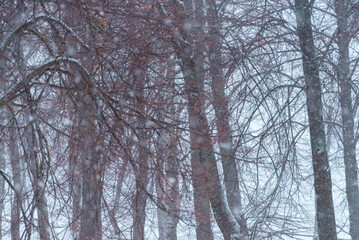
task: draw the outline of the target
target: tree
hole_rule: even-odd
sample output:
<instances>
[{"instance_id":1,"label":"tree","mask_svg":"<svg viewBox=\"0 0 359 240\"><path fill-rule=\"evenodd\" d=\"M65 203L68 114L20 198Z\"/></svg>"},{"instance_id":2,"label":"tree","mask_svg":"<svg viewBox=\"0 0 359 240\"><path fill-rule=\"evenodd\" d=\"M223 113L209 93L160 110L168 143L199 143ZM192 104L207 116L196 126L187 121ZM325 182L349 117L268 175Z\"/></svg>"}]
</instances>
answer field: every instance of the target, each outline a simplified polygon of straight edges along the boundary
<instances>
[{"instance_id":1,"label":"tree","mask_svg":"<svg viewBox=\"0 0 359 240\"><path fill-rule=\"evenodd\" d=\"M215 112L219 146L224 174L224 179L228 203L232 213L241 227L242 234L247 235L248 231L245 218L242 212L241 195L239 187L238 173L236 161L235 147L234 146L232 133L229 120L230 116L228 105L228 100L225 93L225 86L226 82L224 77L223 62L223 57L221 52L222 42L220 33L222 26L220 16L225 10L224 5L220 11L215 1L209 0L208 3L209 44L208 49L208 53L210 65L211 82L211 86L213 98L213 107Z\"/></svg>"},{"instance_id":2,"label":"tree","mask_svg":"<svg viewBox=\"0 0 359 240\"><path fill-rule=\"evenodd\" d=\"M356 156L354 119L352 100L352 86L350 69L349 46L351 39L351 31L353 31L353 22L357 21L357 15L350 19L350 12L353 7L352 1L334 1L336 14L338 30L337 34L337 38L339 54L337 72L337 76L341 91L340 94L340 100L342 119L343 147L345 168L346 188L349 209L350 231L351 239L359 239L359 204L357 200L359 196L358 176Z\"/></svg>"},{"instance_id":3,"label":"tree","mask_svg":"<svg viewBox=\"0 0 359 240\"><path fill-rule=\"evenodd\" d=\"M184 28L180 28L181 38L178 45L174 46L177 56L181 61L181 68L185 84L185 93L187 97L191 149L192 153L192 169L196 171L199 169L203 171L206 188L216 220L225 239L241 239L240 227L232 214L226 201L219 177L216 160L213 149L213 145L209 130L208 122L205 114L205 102L203 98L203 89L204 79L201 71L203 62L198 58L197 53L200 57L202 53L197 51L191 37L191 32ZM178 18L178 24L181 26L186 26L185 17L185 6L175 1L174 3L175 7L174 12Z\"/></svg>"},{"instance_id":4,"label":"tree","mask_svg":"<svg viewBox=\"0 0 359 240\"><path fill-rule=\"evenodd\" d=\"M314 185L316 197L316 215L318 227L318 234L320 240L329 239L337 240L334 209L332 193L332 186L330 169L327 151L323 120L323 109L321 97L321 85L319 77L319 67L316 58L316 50L313 39L311 17L311 5L309 1L305 0L296 0L294 10L295 10L297 25L297 32L300 42L300 46L302 54L303 68L306 90L308 118L309 122L311 147L312 151L312 157L314 176Z\"/></svg>"},{"instance_id":5,"label":"tree","mask_svg":"<svg viewBox=\"0 0 359 240\"><path fill-rule=\"evenodd\" d=\"M0 83L0 117L1 152L0 191L3 202L1 232L2 238L51 239L177 239L272 239L313 237L315 201L320 239L336 239L336 225L342 229L337 236L346 235L348 224L355 239L355 198L355 144L358 140L356 118L359 98L354 96L357 92L356 24L357 14L355 1L310 1L306 0L284 1L202 0L74 1L4 1L0 5ZM345 191L348 193L349 222L347 212ZM346 165L346 174L339 173ZM347 191L343 190L346 175Z\"/></svg>"}]
</instances>

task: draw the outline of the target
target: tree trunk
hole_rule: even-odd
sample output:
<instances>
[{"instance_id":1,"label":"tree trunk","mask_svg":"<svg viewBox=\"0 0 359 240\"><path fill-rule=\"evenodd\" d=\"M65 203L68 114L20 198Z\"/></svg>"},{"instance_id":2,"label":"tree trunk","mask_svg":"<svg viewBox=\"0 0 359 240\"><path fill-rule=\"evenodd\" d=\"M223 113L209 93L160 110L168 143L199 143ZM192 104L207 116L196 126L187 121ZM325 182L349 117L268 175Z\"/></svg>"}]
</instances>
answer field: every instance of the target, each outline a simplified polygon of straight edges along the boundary
<instances>
[{"instance_id":1,"label":"tree trunk","mask_svg":"<svg viewBox=\"0 0 359 240\"><path fill-rule=\"evenodd\" d=\"M5 192L5 179L2 177L0 177L0 239L2 239L3 233L3 212L4 208ZM0 170L4 172L5 170L6 164L6 160L5 156L6 156L5 146L4 142L0 140Z\"/></svg>"},{"instance_id":2,"label":"tree trunk","mask_svg":"<svg viewBox=\"0 0 359 240\"><path fill-rule=\"evenodd\" d=\"M191 140L191 159L192 177L192 181L194 198L194 202L196 225L196 235L198 240L202 239L206 239L213 240L214 238L212 230L211 221L211 215L209 198L207 192L205 176L206 172L200 162L200 150L194 148ZM190 130L191 139L196 138L196 135ZM190 117L189 120L194 119Z\"/></svg>"},{"instance_id":3,"label":"tree trunk","mask_svg":"<svg viewBox=\"0 0 359 240\"><path fill-rule=\"evenodd\" d=\"M94 104L94 100L90 97L91 93L83 92L79 95L84 96L80 106L81 106L79 114L80 123L82 131L81 132L81 143L80 156L82 179L82 198L80 222L81 223L80 230L80 239L89 240L98 240L102 239L101 216L101 199L102 193L100 157L99 150L100 149L99 145L101 141L98 140L96 125L96 114ZM87 87L82 89L88 89Z\"/></svg>"},{"instance_id":4,"label":"tree trunk","mask_svg":"<svg viewBox=\"0 0 359 240\"><path fill-rule=\"evenodd\" d=\"M141 162L138 165L138 176L136 176L136 192L133 207L134 216L133 217L133 240L144 240L145 238L144 233L144 229L146 217L146 211L145 213L146 206L147 196L146 192L148 175L147 170L148 172L148 164L147 162L148 154L144 146L140 146L139 153L139 158Z\"/></svg>"},{"instance_id":5,"label":"tree trunk","mask_svg":"<svg viewBox=\"0 0 359 240\"><path fill-rule=\"evenodd\" d=\"M28 139L28 146L29 154L28 154L30 165L30 170L32 174L34 183L33 187L34 195L34 199L38 217L38 227L39 237L41 240L50 239L50 227L48 210L47 201L45 193L46 184L47 158L44 141L45 137L41 131L39 123L37 119L36 107L34 103L33 98L28 85L26 85L25 88L26 98L30 111L28 116L29 120L30 130L29 129L30 136ZM17 66L21 77L26 78L25 65L25 61L22 48L20 44L21 39L20 38L15 41L16 49L13 53L17 63ZM22 205L18 205L19 208ZM29 233L29 239L31 234Z\"/></svg>"},{"instance_id":6,"label":"tree trunk","mask_svg":"<svg viewBox=\"0 0 359 240\"><path fill-rule=\"evenodd\" d=\"M231 213L228 205L225 199L224 192L221 185L215 155L214 156L213 146L209 130L209 126L205 114L204 102L202 98L203 92L200 91L201 80L197 79L195 69L195 63L193 58L189 57L185 49L180 55L182 62L182 71L184 75L185 83L185 91L188 99L188 106L190 137L192 156L196 165L192 165L192 167L198 167L194 169L198 174L198 169L202 170L200 178L205 181L200 184L205 184L217 224L218 224L225 239L241 239L240 231L240 227Z\"/></svg>"},{"instance_id":7,"label":"tree trunk","mask_svg":"<svg viewBox=\"0 0 359 240\"><path fill-rule=\"evenodd\" d=\"M48 161L44 143L44 136L41 131L39 123L37 119L36 107L34 103L32 95L30 91L29 86L26 86L25 89L27 100L30 110L29 118L30 132L31 134L29 138L29 154L31 165L31 171L33 176L34 186L34 197L38 218L38 228L39 236L40 240L45 240L50 239L50 227L48 209L47 201L45 193L46 188L47 176L47 161Z\"/></svg>"},{"instance_id":8,"label":"tree trunk","mask_svg":"<svg viewBox=\"0 0 359 240\"><path fill-rule=\"evenodd\" d=\"M351 86L350 71L349 50L350 36L349 21L350 1L346 0L335 0L335 7L337 18L338 33L337 34L339 53L337 76L341 91L340 94L340 99L342 119L342 123L344 154L345 173L346 183L346 191L349 210L350 230L350 234L353 240L359 240L359 197L358 178L355 143L354 134L354 122Z\"/></svg>"},{"instance_id":9,"label":"tree trunk","mask_svg":"<svg viewBox=\"0 0 359 240\"><path fill-rule=\"evenodd\" d=\"M121 194L122 187L123 181L125 177L128 161L128 157L126 153L124 157L123 157L121 166L118 167L118 174L116 184L116 192L114 201L114 205L111 211L110 216L110 222L116 235L116 236L120 238L121 232L121 231L118 226L116 219L116 215L118 212L120 202Z\"/></svg>"},{"instance_id":10,"label":"tree trunk","mask_svg":"<svg viewBox=\"0 0 359 240\"><path fill-rule=\"evenodd\" d=\"M194 56L203 54L202 52L198 52L194 43L199 42L191 38L191 33L185 28L180 28L181 40L174 36L177 40L174 46L177 56L181 61L181 68L185 83L185 93L187 97L190 137L192 165L192 170L198 174L198 170L203 171L202 176L216 221L225 239L242 239L240 231L240 227L230 210L224 194L219 176L216 160L213 149L213 145L209 127L205 112L205 104L204 97L205 95L203 87L204 81L202 72L198 72L197 59L199 58ZM179 18L178 26L185 26L186 17L186 9L177 1L173 1L176 7L176 14ZM196 181L201 181L194 176L194 192L196 195ZM196 166L201 166L196 168Z\"/></svg>"},{"instance_id":11,"label":"tree trunk","mask_svg":"<svg viewBox=\"0 0 359 240\"><path fill-rule=\"evenodd\" d=\"M149 137L146 129L146 120L141 114L138 118L137 132L139 137L138 141L138 152L139 156L138 159L136 175L136 189L135 200L133 204L133 240L144 240L145 238L144 233L145 229L146 211L145 213L146 207L147 196L146 189L147 191L148 173L148 160L149 156L148 149L149 143L148 139ZM138 108L139 112L144 113L146 109L145 110L144 93L144 79L142 79L145 74L141 74L135 77L134 86L136 97L136 101Z\"/></svg>"},{"instance_id":12,"label":"tree trunk","mask_svg":"<svg viewBox=\"0 0 359 240\"><path fill-rule=\"evenodd\" d=\"M81 170L81 160L79 156L79 151L80 147L78 143L80 140L80 134L79 132L80 126L77 122L72 130L72 138L69 142L69 164L71 184L70 187L72 195L72 211L71 228L74 240L79 238L80 227L81 203L81 174L80 176ZM73 123L77 120L73 119Z\"/></svg>"},{"instance_id":13,"label":"tree trunk","mask_svg":"<svg viewBox=\"0 0 359 240\"><path fill-rule=\"evenodd\" d=\"M164 198L165 200L164 183L163 172L165 155L164 151L166 147L164 143L163 144L162 139L159 139L157 145L158 146L157 153L157 163L155 167L156 167L156 179L155 181L156 193L159 204L160 204L165 207L165 203ZM159 233L159 240L166 240L167 225L167 221L166 217L167 213L159 207L157 207L157 217Z\"/></svg>"},{"instance_id":14,"label":"tree trunk","mask_svg":"<svg viewBox=\"0 0 359 240\"><path fill-rule=\"evenodd\" d=\"M46 167L45 158L38 159L39 157L37 151L42 151L42 149L38 149L37 143L37 124L33 120L30 124L31 124L31 134L29 148L30 146L30 158L32 169L32 173L34 181L34 195L35 202L38 218L38 230L41 240L45 240L50 239L50 229L47 202L45 194L45 178L44 171ZM36 118L35 112L33 110L31 113L32 118Z\"/></svg>"},{"instance_id":15,"label":"tree trunk","mask_svg":"<svg viewBox=\"0 0 359 240\"><path fill-rule=\"evenodd\" d=\"M314 174L314 185L316 197L317 210L316 214L318 227L319 240L337 240L336 229L332 192L332 186L330 169L327 151L323 119L323 109L321 97L321 86L319 76L319 67L316 58L311 19L311 8L308 0L295 0L295 11L297 23L297 31L300 42L300 46L302 53L303 69L305 80L307 109L309 121L313 168Z\"/></svg>"},{"instance_id":16,"label":"tree trunk","mask_svg":"<svg viewBox=\"0 0 359 240\"><path fill-rule=\"evenodd\" d=\"M215 113L215 118L217 129L219 146L223 168L225 188L229 206L232 213L241 227L241 233L244 235L248 235L248 230L245 218L242 212L241 196L239 186L239 181L237 171L236 157L232 134L230 126L230 114L228 110L228 100L225 94L225 88L226 80L224 79L222 54L221 49L222 43L220 34L221 24L218 14L216 3L214 0L207 0L208 4L208 12L209 38L209 54L212 96L213 98L212 103Z\"/></svg>"},{"instance_id":17,"label":"tree trunk","mask_svg":"<svg viewBox=\"0 0 359 240\"><path fill-rule=\"evenodd\" d=\"M15 130L11 130L10 135L10 143L8 147L9 151L10 161L13 177L14 186L16 187L17 193L15 193L12 200L11 215L11 240L20 240L20 216L22 200L21 199L21 195L23 187L23 179L21 165L21 160L19 155L18 142L14 139L17 134Z\"/></svg>"},{"instance_id":18,"label":"tree trunk","mask_svg":"<svg viewBox=\"0 0 359 240\"><path fill-rule=\"evenodd\" d=\"M191 157L192 179L194 196L195 216L197 224L196 231L197 240L206 239L210 240L214 239L211 223L211 217L210 202L206 186L206 181L204 177L206 171L200 162L201 157L200 156L201 153L199 148L191 148ZM204 94L204 88L205 70L204 63L205 61L203 52L205 52L203 38L205 34L204 31L204 7L203 0L188 0L186 6L188 7L187 11L194 11L190 18L189 24L198 25L194 31L192 26L185 30L188 32L191 38L187 39L192 43L197 40L195 45L196 47L194 51L192 51L194 64L192 70L200 81L197 82L200 94ZM195 116L189 114L189 122L196 121ZM190 130L191 139L196 139L196 135ZM191 146L193 141L191 140ZM187 22L183 24L188 24Z\"/></svg>"},{"instance_id":19,"label":"tree trunk","mask_svg":"<svg viewBox=\"0 0 359 240\"><path fill-rule=\"evenodd\" d=\"M161 202L166 209L166 212L162 211L164 219L158 220L160 235L159 233L160 239L171 240L177 240L177 229L180 200L179 195L179 160L178 158L179 154L177 145L179 132L175 127L170 125L163 129L159 129L159 134L157 146L157 152L158 158L157 165L160 169L157 170L157 182L162 184L157 187L162 187L158 193L157 191L157 197L161 196ZM159 122L166 122L167 117L170 119L178 119L181 111L176 105L172 97L162 93L159 97L159 102L166 102L166 111L164 108L158 115ZM169 68L170 70L166 69L166 79L170 79L171 84L165 89L165 92L170 92L174 90L175 76L173 74L174 64L170 64L170 66L166 65L165 68Z\"/></svg>"},{"instance_id":20,"label":"tree trunk","mask_svg":"<svg viewBox=\"0 0 359 240\"><path fill-rule=\"evenodd\" d=\"M166 176L167 180L166 189L166 198L165 200L168 211L166 221L167 219L167 225L166 234L167 240L177 240L177 229L179 209L179 189L178 174L179 164L177 156L178 156L177 147L177 141L176 137L173 133L169 133L170 144L169 142L166 166Z\"/></svg>"},{"instance_id":21,"label":"tree trunk","mask_svg":"<svg viewBox=\"0 0 359 240\"><path fill-rule=\"evenodd\" d=\"M145 239L144 234L145 218L146 220L145 208L146 204L147 196L144 189L143 188L145 187L142 182L138 178L136 181L136 191L135 198L133 206L134 215L133 218L133 240L143 240ZM139 174L142 175L141 179L144 179L145 176L144 171L139 170Z\"/></svg>"},{"instance_id":22,"label":"tree trunk","mask_svg":"<svg viewBox=\"0 0 359 240\"><path fill-rule=\"evenodd\" d=\"M50 229L49 218L47 200L44 193L45 188L44 190L41 180L40 180L36 183L35 187L37 188L35 192L37 205L38 221L40 240L46 240L50 239Z\"/></svg>"}]
</instances>

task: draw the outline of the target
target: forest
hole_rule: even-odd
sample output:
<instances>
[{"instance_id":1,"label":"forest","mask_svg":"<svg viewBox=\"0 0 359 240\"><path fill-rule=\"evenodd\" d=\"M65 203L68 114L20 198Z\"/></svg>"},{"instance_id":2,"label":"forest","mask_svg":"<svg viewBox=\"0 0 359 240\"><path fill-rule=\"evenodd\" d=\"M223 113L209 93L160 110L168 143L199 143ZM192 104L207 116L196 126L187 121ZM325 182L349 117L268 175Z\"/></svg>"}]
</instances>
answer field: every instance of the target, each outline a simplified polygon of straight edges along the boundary
<instances>
[{"instance_id":1,"label":"forest","mask_svg":"<svg viewBox=\"0 0 359 240\"><path fill-rule=\"evenodd\" d=\"M48 240L52 239L101 240L113 239L122 240L271 240L359 240L359 200L358 167L356 156L359 137L359 0L0 0L0 240Z\"/></svg>"}]
</instances>

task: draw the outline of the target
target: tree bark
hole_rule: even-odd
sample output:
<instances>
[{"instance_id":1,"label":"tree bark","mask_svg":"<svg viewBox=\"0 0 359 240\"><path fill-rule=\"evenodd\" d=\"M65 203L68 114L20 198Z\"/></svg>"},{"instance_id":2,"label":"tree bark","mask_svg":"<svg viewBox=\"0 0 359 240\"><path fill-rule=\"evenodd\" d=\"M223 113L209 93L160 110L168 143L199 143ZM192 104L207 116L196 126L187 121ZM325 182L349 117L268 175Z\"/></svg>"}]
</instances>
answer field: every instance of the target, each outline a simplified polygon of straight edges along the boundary
<instances>
[{"instance_id":1,"label":"tree bark","mask_svg":"<svg viewBox=\"0 0 359 240\"><path fill-rule=\"evenodd\" d=\"M124 154L124 157L123 157L121 166L118 167L118 172L116 184L116 192L114 201L114 205L111 211L110 216L110 222L116 235L120 238L121 232L117 223L116 216L118 212L120 202L122 187L123 181L125 177L126 171L127 170L128 158L127 154Z\"/></svg>"},{"instance_id":2,"label":"tree bark","mask_svg":"<svg viewBox=\"0 0 359 240\"><path fill-rule=\"evenodd\" d=\"M43 147L43 137L37 119L35 108L33 104L32 96L29 89L27 87L26 92L28 102L30 106L30 128L31 135L29 139L29 155L32 169L31 170L33 176L34 182L34 196L38 218L38 228L39 236L40 240L45 240L50 239L50 229L48 209L47 201L45 193L47 177L46 174L47 164L45 151ZM38 152L40 152L41 157L39 156Z\"/></svg>"},{"instance_id":3,"label":"tree bark","mask_svg":"<svg viewBox=\"0 0 359 240\"><path fill-rule=\"evenodd\" d=\"M181 39L177 40L178 44L174 45L177 56L181 61L181 68L185 83L185 93L187 97L187 105L189 120L190 139L192 164L193 171L198 172L198 168L203 171L202 176L216 221L225 239L242 239L240 231L240 227L230 210L224 194L219 176L216 159L214 154L212 141L209 127L205 112L205 103L204 99L205 95L203 87L204 81L202 72L198 72L198 68L195 56L203 53L196 51L193 39L191 39L191 32L184 28L180 28ZM186 12L183 6L176 1L174 1L176 8L176 13L179 18L179 22L180 26L185 26ZM196 180L194 176L194 188L195 190ZM193 163L200 167L193 166Z\"/></svg>"},{"instance_id":4,"label":"tree bark","mask_svg":"<svg viewBox=\"0 0 359 240\"><path fill-rule=\"evenodd\" d=\"M206 239L210 240L214 239L211 221L211 208L206 186L206 181L203 176L206 174L206 171L200 162L200 149L191 147L191 157L192 179L194 197L195 217L197 225L196 232L197 239ZM186 0L185 5L187 11L192 13L192 15L188 14L188 18L184 24L184 26L189 25L185 31L192 37L186 38L191 44L196 45L195 50L192 51L194 64L192 70L196 75L197 79L201 79L197 83L200 94L204 94L204 86L205 72L204 61L205 63L204 54L204 42L202 42L204 34L204 7L203 0ZM189 114L189 122L197 121L193 115ZM190 128L190 133L191 139L197 138ZM194 141L191 140L191 146ZM192 43L197 40L196 44ZM194 31L194 26L196 26Z\"/></svg>"},{"instance_id":5,"label":"tree bark","mask_svg":"<svg viewBox=\"0 0 359 240\"><path fill-rule=\"evenodd\" d=\"M138 140L138 153L137 172L135 169L136 179L136 190L135 199L133 205L133 240L144 240L146 213L147 192L148 172L148 161L149 157L148 148L149 144L148 137L149 139L148 133L146 129L146 120L142 114L138 118L137 130ZM139 112L144 113L145 109L144 94L144 79L141 78L147 74L141 74L135 77L134 86L136 97L136 103L138 107Z\"/></svg>"},{"instance_id":6,"label":"tree bark","mask_svg":"<svg viewBox=\"0 0 359 240\"><path fill-rule=\"evenodd\" d=\"M196 236L198 240L202 239L206 239L213 240L214 238L212 230L211 221L210 201L207 193L205 176L206 172L200 162L200 153L199 149L194 148L191 139L191 156L192 180L194 200L195 215L196 223ZM195 136L190 129L190 138L192 139L196 138L196 134ZM194 119L190 117L189 120Z\"/></svg>"},{"instance_id":7,"label":"tree bark","mask_svg":"<svg viewBox=\"0 0 359 240\"><path fill-rule=\"evenodd\" d=\"M173 133L169 133L169 137L170 141L168 149L167 159L166 166L166 179L167 177L166 191L167 195L165 201L166 205L168 209L166 220L167 220L167 225L166 234L167 240L177 240L177 229L179 209L179 185L178 176L179 162L177 156L178 156L177 145L177 141L176 137Z\"/></svg>"},{"instance_id":8,"label":"tree bark","mask_svg":"<svg viewBox=\"0 0 359 240\"><path fill-rule=\"evenodd\" d=\"M75 239L79 238L80 226L81 204L81 165L79 153L80 145L79 147L80 135L80 127L79 123L76 123L72 130L72 138L69 142L69 164L71 184L70 186L72 195L72 213L71 228L74 240ZM73 122L77 121L73 118Z\"/></svg>"},{"instance_id":9,"label":"tree bark","mask_svg":"<svg viewBox=\"0 0 359 240\"><path fill-rule=\"evenodd\" d=\"M159 139L157 144L158 148L156 152L157 152L157 163L155 167L156 167L156 181L155 179L156 194L159 204L165 207L166 209L165 200L164 202L165 197L164 186L164 176L163 178L164 172L164 162L165 156L164 152L165 148L166 148L165 143L162 142L162 139ZM157 205L157 217L159 233L159 240L166 240L167 225L167 221L166 217L167 213L159 207Z\"/></svg>"},{"instance_id":10,"label":"tree bark","mask_svg":"<svg viewBox=\"0 0 359 240\"><path fill-rule=\"evenodd\" d=\"M241 195L239 185L239 181L237 173L237 169L235 149L230 125L230 114L228 110L228 100L225 94L225 88L226 80L224 79L223 66L223 57L221 51L222 42L220 33L221 25L217 10L216 1L212 0L207 0L208 4L209 45L209 54L212 96L213 98L212 103L215 113L215 118L218 135L218 140L224 175L224 180L228 202L230 208L232 213L241 227L241 233L244 235L248 235L248 230L245 217L242 212Z\"/></svg>"},{"instance_id":11,"label":"tree bark","mask_svg":"<svg viewBox=\"0 0 359 240\"><path fill-rule=\"evenodd\" d=\"M0 177L0 239L2 239L3 233L3 213L4 209L5 191L5 179L2 177ZM6 156L5 146L4 142L0 140L0 170L4 172L6 165L6 160L5 156Z\"/></svg>"},{"instance_id":12,"label":"tree bark","mask_svg":"<svg viewBox=\"0 0 359 240\"><path fill-rule=\"evenodd\" d=\"M337 34L339 53L337 76L341 91L340 96L341 113L342 117L343 146L346 184L346 191L349 210L350 230L350 234L353 240L359 240L359 197L358 176L354 133L354 120L352 100L351 82L350 75L349 44L351 39L350 35L349 22L350 0L335 0L335 7L337 18L338 33Z\"/></svg>"},{"instance_id":13,"label":"tree bark","mask_svg":"<svg viewBox=\"0 0 359 240\"><path fill-rule=\"evenodd\" d=\"M81 136L81 143L80 156L82 179L82 199L80 221L80 239L89 240L98 240L102 239L101 212L102 183L101 178L102 178L100 162L99 145L101 141L98 139L96 125L96 112L94 104L94 99L90 98L91 93L87 93L84 89L88 89L88 86L81 89L85 91L80 94L83 98L80 104L81 108L79 113L80 125L82 130L80 134Z\"/></svg>"},{"instance_id":14,"label":"tree bark","mask_svg":"<svg viewBox=\"0 0 359 240\"><path fill-rule=\"evenodd\" d=\"M9 151L10 161L13 177L14 186L16 187L17 193L15 193L12 200L11 215L11 239L16 240L20 239L20 218L21 206L22 202L21 195L23 187L23 179L21 165L21 160L19 156L18 142L15 137L17 134L15 130L11 130L10 135L10 143L8 147Z\"/></svg>"},{"instance_id":15,"label":"tree bark","mask_svg":"<svg viewBox=\"0 0 359 240\"><path fill-rule=\"evenodd\" d=\"M164 129L159 129L159 134L157 148L158 159L157 164L160 169L157 173L158 175L157 182L161 184L161 191L157 193L158 198L162 194L161 202L166 209L166 211L161 211L164 215L164 219L158 221L160 230L160 238L162 237L166 240L177 240L177 226L179 218L180 201L179 192L179 173L180 165L178 156L179 156L178 146L177 145L178 141L177 137L180 131L171 123ZM158 118L160 122L166 122L166 119L177 119L181 113L180 108L176 106L173 97L162 92L159 98L159 102L166 102L166 109L164 109L158 113ZM174 64L164 65L166 73L166 79L169 79L171 84L165 87L165 92L169 92L174 91L174 87L175 77L173 73ZM166 225L160 225L164 223Z\"/></svg>"},{"instance_id":16,"label":"tree bark","mask_svg":"<svg viewBox=\"0 0 359 240\"><path fill-rule=\"evenodd\" d=\"M300 46L302 54L303 68L305 82L307 109L310 131L310 137L312 153L312 159L314 175L314 184L317 208L316 214L318 227L319 240L337 240L334 208L332 194L332 186L330 169L327 151L323 119L323 108L321 96L321 86L319 76L319 68L317 59L312 30L311 15L311 8L308 0L295 0L295 10L297 25L297 32L300 42Z\"/></svg>"},{"instance_id":17,"label":"tree bark","mask_svg":"<svg viewBox=\"0 0 359 240\"><path fill-rule=\"evenodd\" d=\"M185 83L185 89L188 100L188 106L190 137L192 156L197 166L192 165L192 167L196 167L195 171L199 171L196 169L201 169L203 172L200 177L205 181L200 184L205 184L217 224L218 224L225 239L241 239L240 227L231 213L228 205L225 199L224 192L221 185L216 160L213 149L213 146L205 113L204 102L202 96L203 92L201 92L199 86L201 81L196 78L195 65L193 58L187 57L185 53L181 54L182 64L182 72L184 73Z\"/></svg>"}]
</instances>

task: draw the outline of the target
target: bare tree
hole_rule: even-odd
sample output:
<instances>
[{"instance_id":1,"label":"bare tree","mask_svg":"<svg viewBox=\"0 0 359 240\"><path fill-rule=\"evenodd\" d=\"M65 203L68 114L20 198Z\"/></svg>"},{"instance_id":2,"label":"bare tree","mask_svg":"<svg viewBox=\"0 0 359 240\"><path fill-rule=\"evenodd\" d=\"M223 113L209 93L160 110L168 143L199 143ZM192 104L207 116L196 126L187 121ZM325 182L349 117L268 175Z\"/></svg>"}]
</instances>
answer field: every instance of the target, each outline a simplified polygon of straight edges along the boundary
<instances>
[{"instance_id":1,"label":"bare tree","mask_svg":"<svg viewBox=\"0 0 359 240\"><path fill-rule=\"evenodd\" d=\"M230 115L228 107L228 99L225 92L226 82L224 75L223 64L223 57L221 51L222 44L221 33L222 26L220 14L225 11L225 6L222 6L221 11L215 0L207 0L208 10L209 40L208 52L210 65L211 85L213 100L212 104L215 112L219 146L224 174L224 180L228 202L230 208L233 214L240 225L242 234L247 235L248 231L246 221L242 212L241 196L239 186L238 173L237 169L235 148L230 124Z\"/></svg>"},{"instance_id":2,"label":"bare tree","mask_svg":"<svg viewBox=\"0 0 359 240\"><path fill-rule=\"evenodd\" d=\"M359 239L359 202L356 200L359 199L358 174L358 168L356 158L356 153L354 133L354 117L352 99L352 88L349 53L349 46L351 39L351 35L353 30L351 24L352 21L357 21L358 17L350 18L350 12L353 6L352 1L344 0L346 1L339 1L334 1L336 14L338 30L337 35L339 54L337 72L337 76L341 91L340 94L340 100L342 119L343 147L345 168L346 188L347 199L348 201L350 226L350 234L353 240Z\"/></svg>"},{"instance_id":3,"label":"bare tree","mask_svg":"<svg viewBox=\"0 0 359 240\"><path fill-rule=\"evenodd\" d=\"M216 220L220 228L225 239L241 239L240 227L232 214L226 201L219 177L218 170L208 123L205 113L205 103L203 87L204 81L202 72L198 70L198 58L194 57L203 53L197 51L191 38L191 33L184 27L186 23L186 11L185 7L174 0L175 9L175 13L178 18L178 23L180 26L181 40L175 36L178 44L174 46L177 56L181 61L181 68L185 84L185 91L187 98L191 149L192 169L196 171L201 170L204 175L204 179L207 192L214 214ZM204 217L203 213L200 214Z\"/></svg>"},{"instance_id":4,"label":"bare tree","mask_svg":"<svg viewBox=\"0 0 359 240\"><path fill-rule=\"evenodd\" d=\"M332 186L330 169L326 144L326 139L323 120L323 109L321 95L321 85L319 77L319 69L314 42L312 30L311 13L311 2L304 0L295 0L295 5L294 10L296 15L297 27L297 33L299 38L303 64L303 69L305 81L307 109L309 122L314 178L314 185L316 197L316 215L318 227L319 240L337 240L334 209L332 193Z\"/></svg>"},{"instance_id":5,"label":"bare tree","mask_svg":"<svg viewBox=\"0 0 359 240\"><path fill-rule=\"evenodd\" d=\"M0 3L0 70L1 76L0 102L1 114L9 112L10 122L1 125L1 148L9 158L1 172L1 178L12 194L4 194L2 237L21 238L136 239L159 238L169 240L187 238L216 239L220 233L226 239L263 239L311 237L314 205L306 202L306 198L315 198L311 193L313 169L319 234L320 239L336 239L336 232L329 161L340 166L341 142L343 138L351 230L355 240L355 205L349 198L355 199L355 148L356 136L355 113L358 100L353 95L357 88L357 63L353 59L355 48L349 51L350 41L357 41L355 24L357 4L352 1L259 1L169 0L105 1L6 1ZM347 225L341 221L347 214L338 210L346 204L336 202L337 225L345 229L339 234L345 234ZM342 187L334 182L334 197L341 196ZM304 156L309 152L310 139L312 168ZM331 96L335 104L321 104ZM336 88L339 84L341 93L337 102ZM330 61L339 55L339 66ZM331 38L334 30L337 21L338 34ZM290 7L292 2L295 10L295 20ZM336 122L341 113L343 124Z\"/></svg>"}]
</instances>

